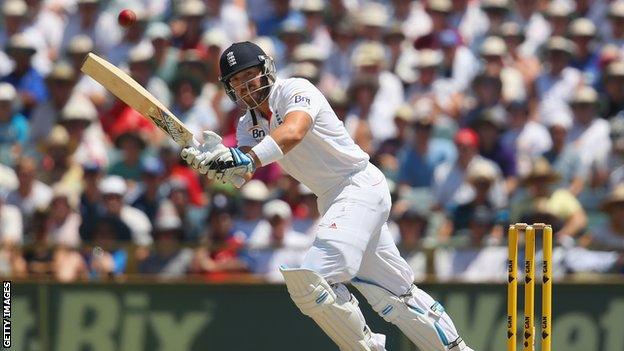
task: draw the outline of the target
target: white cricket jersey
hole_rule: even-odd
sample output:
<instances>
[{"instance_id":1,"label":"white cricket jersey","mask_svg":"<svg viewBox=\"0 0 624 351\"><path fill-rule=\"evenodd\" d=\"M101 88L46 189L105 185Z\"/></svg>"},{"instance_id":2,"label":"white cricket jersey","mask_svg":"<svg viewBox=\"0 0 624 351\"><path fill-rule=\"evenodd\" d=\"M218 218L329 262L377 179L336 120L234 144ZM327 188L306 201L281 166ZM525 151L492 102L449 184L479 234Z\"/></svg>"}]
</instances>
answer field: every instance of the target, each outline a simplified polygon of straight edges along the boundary
<instances>
[{"instance_id":1,"label":"white cricket jersey","mask_svg":"<svg viewBox=\"0 0 624 351\"><path fill-rule=\"evenodd\" d=\"M239 121L237 129L237 142L239 147L254 146L272 131L282 124L286 115L293 111L303 111L310 115L313 121L312 126L301 142L288 152L278 163L283 169L300 182L307 186L318 196L326 192L352 174L364 169L368 163L369 157L350 137L343 124L338 118L321 92L312 84L308 80L300 78L290 78L288 79L277 79L271 90L269 97L269 103L272 115L268 120L262 117L260 113L252 110L247 112Z\"/></svg>"}]
</instances>

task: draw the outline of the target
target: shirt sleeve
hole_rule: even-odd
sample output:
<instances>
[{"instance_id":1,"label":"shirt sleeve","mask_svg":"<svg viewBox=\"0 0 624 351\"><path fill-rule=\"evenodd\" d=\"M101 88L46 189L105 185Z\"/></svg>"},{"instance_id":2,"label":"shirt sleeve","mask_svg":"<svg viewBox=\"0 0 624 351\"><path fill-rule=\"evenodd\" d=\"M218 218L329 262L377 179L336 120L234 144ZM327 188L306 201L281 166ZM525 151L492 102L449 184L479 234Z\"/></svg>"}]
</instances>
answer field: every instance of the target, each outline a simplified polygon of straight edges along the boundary
<instances>
[{"instance_id":1,"label":"shirt sleeve","mask_svg":"<svg viewBox=\"0 0 624 351\"><path fill-rule=\"evenodd\" d=\"M250 131L250 127L248 121L246 121L244 116L239 119L236 132L237 147L251 147L256 146L257 142L252 136Z\"/></svg>"},{"instance_id":2,"label":"shirt sleeve","mask_svg":"<svg viewBox=\"0 0 624 351\"><path fill-rule=\"evenodd\" d=\"M325 98L317 88L308 81L304 79L292 79L285 85L280 97L283 106L284 116L285 116L294 111L302 111L307 113L312 119L314 121L319 113Z\"/></svg>"}]
</instances>

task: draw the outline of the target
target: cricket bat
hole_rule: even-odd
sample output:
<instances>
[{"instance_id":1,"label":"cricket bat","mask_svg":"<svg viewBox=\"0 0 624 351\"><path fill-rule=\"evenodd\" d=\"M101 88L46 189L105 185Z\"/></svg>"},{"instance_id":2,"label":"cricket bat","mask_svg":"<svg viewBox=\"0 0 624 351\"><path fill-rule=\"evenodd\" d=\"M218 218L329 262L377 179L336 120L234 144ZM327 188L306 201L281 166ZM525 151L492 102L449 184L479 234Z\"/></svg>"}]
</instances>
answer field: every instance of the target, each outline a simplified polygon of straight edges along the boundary
<instances>
[{"instance_id":1,"label":"cricket bat","mask_svg":"<svg viewBox=\"0 0 624 351\"><path fill-rule=\"evenodd\" d=\"M156 98L126 73L106 60L92 53L88 53L80 70L98 82L114 95L143 116L151 121L160 129L167 134L179 145L183 147L192 146L198 147L201 145L188 128ZM223 139L217 134L211 131L204 134L204 142L209 151L215 151ZM245 182L243 177L235 179L234 186L240 187Z\"/></svg>"}]
</instances>

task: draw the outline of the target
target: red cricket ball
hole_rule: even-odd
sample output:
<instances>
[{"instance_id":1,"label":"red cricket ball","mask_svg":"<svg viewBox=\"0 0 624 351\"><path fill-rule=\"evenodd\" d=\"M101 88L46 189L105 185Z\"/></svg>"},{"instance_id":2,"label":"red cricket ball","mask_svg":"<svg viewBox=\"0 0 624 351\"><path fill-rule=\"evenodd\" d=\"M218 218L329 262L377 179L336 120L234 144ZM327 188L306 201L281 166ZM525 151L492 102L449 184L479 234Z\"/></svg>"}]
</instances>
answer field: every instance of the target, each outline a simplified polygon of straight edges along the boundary
<instances>
[{"instance_id":1,"label":"red cricket ball","mask_svg":"<svg viewBox=\"0 0 624 351\"><path fill-rule=\"evenodd\" d=\"M134 11L133 11L129 9L124 9L119 13L118 18L118 22L120 25L124 27L128 27L132 25L136 22L137 17Z\"/></svg>"}]
</instances>

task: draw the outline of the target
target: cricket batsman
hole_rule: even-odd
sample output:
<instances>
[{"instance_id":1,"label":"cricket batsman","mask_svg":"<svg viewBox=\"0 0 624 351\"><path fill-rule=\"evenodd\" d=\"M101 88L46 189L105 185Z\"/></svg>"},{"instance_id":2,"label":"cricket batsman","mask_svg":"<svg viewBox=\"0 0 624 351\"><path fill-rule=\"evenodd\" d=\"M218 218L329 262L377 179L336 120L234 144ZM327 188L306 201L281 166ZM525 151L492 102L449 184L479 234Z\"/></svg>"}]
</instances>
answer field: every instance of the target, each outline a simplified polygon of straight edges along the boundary
<instances>
[{"instance_id":1,"label":"cricket batsman","mask_svg":"<svg viewBox=\"0 0 624 351\"><path fill-rule=\"evenodd\" d=\"M194 169L212 179L236 183L242 179L248 179L257 168L276 162L289 174L312 190L318 197L318 206L322 217L318 225L316 238L300 268L281 268L290 296L302 313L312 318L342 351L385 351L385 335L371 332L358 306L358 302L343 283L351 282L385 320L394 324L422 351L472 350L463 341L442 305L413 284L413 272L399 253L386 224L391 205L389 190L383 173L369 162L369 156L355 144L321 92L307 80L298 78L277 79L274 61L258 46L250 42L238 42L226 49L220 57L220 79L229 97L248 108L237 124L237 148L209 145L183 148L181 155Z\"/></svg>"}]
</instances>

